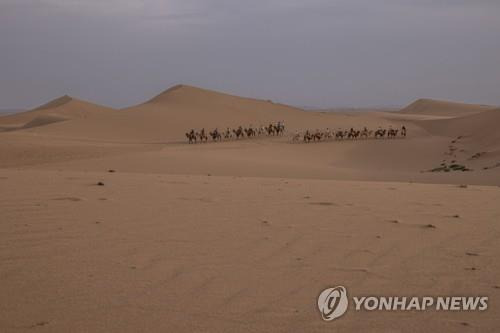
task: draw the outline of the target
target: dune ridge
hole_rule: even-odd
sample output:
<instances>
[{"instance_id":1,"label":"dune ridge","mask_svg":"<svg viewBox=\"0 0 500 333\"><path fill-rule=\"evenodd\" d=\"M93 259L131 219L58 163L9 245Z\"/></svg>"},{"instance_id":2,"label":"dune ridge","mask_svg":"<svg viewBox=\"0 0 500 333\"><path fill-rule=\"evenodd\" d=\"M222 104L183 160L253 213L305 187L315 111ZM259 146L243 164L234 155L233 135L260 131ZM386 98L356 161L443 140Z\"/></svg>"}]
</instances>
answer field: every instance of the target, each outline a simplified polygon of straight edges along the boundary
<instances>
[{"instance_id":1,"label":"dune ridge","mask_svg":"<svg viewBox=\"0 0 500 333\"><path fill-rule=\"evenodd\" d=\"M81 119L94 116L94 115L112 111L112 108L107 107L71 97L67 95L64 95L38 107L28 111L7 115L0 119L0 128L7 130L20 130L38 127L44 127L59 122L75 119ZM92 131L89 127L88 131Z\"/></svg>"},{"instance_id":2,"label":"dune ridge","mask_svg":"<svg viewBox=\"0 0 500 333\"><path fill-rule=\"evenodd\" d=\"M407 114L429 115L436 116L448 116L446 117L461 116L489 110L496 108L495 106L462 103L447 101L428 99L418 99L409 105L398 111L398 113Z\"/></svg>"},{"instance_id":3,"label":"dune ridge","mask_svg":"<svg viewBox=\"0 0 500 333\"><path fill-rule=\"evenodd\" d=\"M216 101L220 102L235 101L242 102L242 101L272 104L280 104L267 100L239 96L219 91L183 84L177 84L160 93L142 104L168 102L178 100L183 100L187 98L190 98L196 101ZM292 108L299 109L296 106Z\"/></svg>"},{"instance_id":4,"label":"dune ridge","mask_svg":"<svg viewBox=\"0 0 500 333\"><path fill-rule=\"evenodd\" d=\"M43 110L56 108L60 106L64 105L72 101L74 99L70 96L68 95L64 95L60 97L52 100L48 102L33 109L34 110Z\"/></svg>"}]
</instances>

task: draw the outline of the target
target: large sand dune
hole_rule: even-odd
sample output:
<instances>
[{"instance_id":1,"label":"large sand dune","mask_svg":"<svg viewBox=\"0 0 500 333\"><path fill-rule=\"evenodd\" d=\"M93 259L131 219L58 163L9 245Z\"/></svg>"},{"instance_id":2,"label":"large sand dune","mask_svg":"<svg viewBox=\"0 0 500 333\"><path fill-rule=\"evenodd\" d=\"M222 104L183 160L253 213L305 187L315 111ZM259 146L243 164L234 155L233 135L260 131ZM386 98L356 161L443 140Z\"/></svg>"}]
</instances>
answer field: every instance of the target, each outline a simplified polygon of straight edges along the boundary
<instances>
[{"instance_id":1,"label":"large sand dune","mask_svg":"<svg viewBox=\"0 0 500 333\"><path fill-rule=\"evenodd\" d=\"M71 120L86 119L95 115L110 111L113 109L99 105L84 101L65 95L49 102L30 111L8 115L0 118L0 130L17 130L43 126L59 122ZM92 131L89 127L88 131Z\"/></svg>"},{"instance_id":2,"label":"large sand dune","mask_svg":"<svg viewBox=\"0 0 500 333\"><path fill-rule=\"evenodd\" d=\"M0 331L95 332L186 332L201 331L224 332L401 331L403 327L411 331L494 331L500 324L496 301L500 287L498 262L500 157L498 129L500 110L433 102L431 107L403 113L373 111L355 112L312 112L263 100L250 99L188 86L176 86L142 104L118 110L65 96L28 112L0 117L0 232ZM491 308L484 313L440 312L359 313L349 312L336 323L324 323L316 309L316 297L324 287L345 284L353 294L403 295L489 295ZM186 143L184 133L190 129L257 125L284 120L288 131L285 136L191 145ZM324 128L397 128L404 125L408 128L408 138L334 141L308 144L291 142L291 134L297 130ZM427 172L444 162L465 164L472 172Z\"/></svg>"},{"instance_id":3,"label":"large sand dune","mask_svg":"<svg viewBox=\"0 0 500 333\"><path fill-rule=\"evenodd\" d=\"M444 135L452 137L456 137L461 136L469 138L478 142L483 145L498 145L500 148L500 131L498 128L500 124L500 108L471 115L449 119L437 120L429 120L419 123L430 132L436 135Z\"/></svg>"},{"instance_id":4,"label":"large sand dune","mask_svg":"<svg viewBox=\"0 0 500 333\"><path fill-rule=\"evenodd\" d=\"M426 115L435 116L444 116L448 117L468 115L475 113L477 113L495 108L494 106L460 103L428 99L419 99L399 111L399 113L406 114Z\"/></svg>"}]
</instances>

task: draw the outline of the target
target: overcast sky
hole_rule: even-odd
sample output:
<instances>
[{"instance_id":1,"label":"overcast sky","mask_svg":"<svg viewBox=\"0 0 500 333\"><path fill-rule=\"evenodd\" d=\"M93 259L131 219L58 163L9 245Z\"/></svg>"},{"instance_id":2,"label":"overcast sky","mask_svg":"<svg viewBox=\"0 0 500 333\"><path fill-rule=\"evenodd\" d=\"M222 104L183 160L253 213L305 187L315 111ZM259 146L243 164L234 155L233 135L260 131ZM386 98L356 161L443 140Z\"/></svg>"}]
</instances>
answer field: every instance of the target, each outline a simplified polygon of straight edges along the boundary
<instances>
[{"instance_id":1,"label":"overcast sky","mask_svg":"<svg viewBox=\"0 0 500 333\"><path fill-rule=\"evenodd\" d=\"M184 83L246 96L262 98L302 106L381 106L402 105L423 97L500 105L500 0L179 0L0 0L0 108L27 108L40 104L60 95L67 94L115 107L122 107L141 102L175 84Z\"/></svg>"}]
</instances>

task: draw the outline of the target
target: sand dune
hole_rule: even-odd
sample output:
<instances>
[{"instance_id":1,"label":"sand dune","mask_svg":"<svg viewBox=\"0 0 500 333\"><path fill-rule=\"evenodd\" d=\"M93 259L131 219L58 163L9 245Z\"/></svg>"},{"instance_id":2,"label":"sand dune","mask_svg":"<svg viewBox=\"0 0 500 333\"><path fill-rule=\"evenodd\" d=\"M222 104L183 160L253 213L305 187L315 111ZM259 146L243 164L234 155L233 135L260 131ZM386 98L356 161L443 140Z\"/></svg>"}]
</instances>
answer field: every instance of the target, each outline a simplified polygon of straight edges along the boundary
<instances>
[{"instance_id":1,"label":"sand dune","mask_svg":"<svg viewBox=\"0 0 500 333\"><path fill-rule=\"evenodd\" d=\"M285 118L296 119L304 119L305 113L301 110L287 106L254 99L243 98L193 87L180 85L169 89L147 102L140 105L119 111L82 101L66 96L61 97L31 111L15 115L0 118L0 126L6 129L24 129L28 127L47 125L32 131L37 134L92 139L123 141L148 141L183 140L185 132L191 128L232 126L274 122ZM56 120L68 120L63 123L57 124L49 119Z\"/></svg>"},{"instance_id":2,"label":"sand dune","mask_svg":"<svg viewBox=\"0 0 500 333\"><path fill-rule=\"evenodd\" d=\"M149 135L156 133L158 139L165 139L184 138L184 133L192 128L204 128L211 129L217 127L221 129L229 126L232 127L240 125L244 126L266 124L271 121L275 122L286 118L292 122L306 117L305 112L299 109L266 101L239 97L217 92L184 85L178 85L163 92L146 103L123 110L124 121L133 121Z\"/></svg>"},{"instance_id":3,"label":"sand dune","mask_svg":"<svg viewBox=\"0 0 500 333\"><path fill-rule=\"evenodd\" d=\"M0 129L9 130L16 130L43 126L66 120L84 119L113 109L81 100L66 95L49 102L32 110L24 112L8 115L0 118Z\"/></svg>"},{"instance_id":4,"label":"sand dune","mask_svg":"<svg viewBox=\"0 0 500 333\"><path fill-rule=\"evenodd\" d=\"M456 137L461 136L471 141L475 141L483 147L496 146L500 148L500 132L498 128L500 121L500 108L466 116L449 119L423 121L419 124L431 133L435 135L442 135L452 137Z\"/></svg>"},{"instance_id":5,"label":"sand dune","mask_svg":"<svg viewBox=\"0 0 500 333\"><path fill-rule=\"evenodd\" d=\"M138 126L147 126L149 133L155 132L159 133L158 137L171 139L178 138L184 138L184 133L192 128L199 129L203 127L207 129L232 127L253 125L254 126L266 125L270 122L285 121L290 129L307 126L319 126L327 117L318 113L312 113L293 107L268 101L234 96L209 90L183 85L179 85L165 91L144 104L125 109L126 117L136 119Z\"/></svg>"},{"instance_id":6,"label":"sand dune","mask_svg":"<svg viewBox=\"0 0 500 333\"><path fill-rule=\"evenodd\" d=\"M65 95L50 101L42 105L35 108L33 109L36 110L42 110L53 109L69 103L73 101L75 99L68 95Z\"/></svg>"},{"instance_id":7,"label":"sand dune","mask_svg":"<svg viewBox=\"0 0 500 333\"><path fill-rule=\"evenodd\" d=\"M200 129L204 127L208 130L215 128L223 129L227 127L268 125L270 122L285 121L289 130L346 127L361 125L366 126L388 125L391 121L365 113L333 113L309 112L296 108L267 101L240 97L184 85L178 85L142 104L121 110L116 110L66 97L60 98L32 111L0 119L0 126L6 127L15 125L18 130L30 122L39 125L49 125L33 128L28 132L48 136L133 143L148 142L176 142L185 140L185 133L192 128ZM66 121L58 123L45 121L49 117L59 118ZM45 118L35 120L38 116Z\"/></svg>"},{"instance_id":8,"label":"sand dune","mask_svg":"<svg viewBox=\"0 0 500 333\"><path fill-rule=\"evenodd\" d=\"M459 103L447 101L443 101L428 99L419 99L399 111L399 113L408 114L439 116L443 116L450 117L467 115L493 109L496 108L493 106Z\"/></svg>"}]
</instances>

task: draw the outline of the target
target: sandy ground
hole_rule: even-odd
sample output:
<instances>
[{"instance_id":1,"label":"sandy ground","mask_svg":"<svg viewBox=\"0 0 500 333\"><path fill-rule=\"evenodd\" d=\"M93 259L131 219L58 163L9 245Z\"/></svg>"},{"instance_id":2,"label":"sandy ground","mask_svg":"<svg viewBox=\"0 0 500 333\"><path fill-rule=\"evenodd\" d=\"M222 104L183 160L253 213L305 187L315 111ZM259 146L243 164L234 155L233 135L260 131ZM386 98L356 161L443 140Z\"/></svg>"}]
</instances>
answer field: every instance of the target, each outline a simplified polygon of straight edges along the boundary
<instances>
[{"instance_id":1,"label":"sandy ground","mask_svg":"<svg viewBox=\"0 0 500 333\"><path fill-rule=\"evenodd\" d=\"M400 113L372 112L308 112L273 103L235 97L179 85L143 104L119 111L64 96L30 112L0 117L0 310L0 331L93 332L199 332L430 331L496 331L500 325L498 302L500 290L499 238L500 160L500 138L494 129L500 110L468 105L451 114L457 104L424 100L412 114L407 107ZM351 312L330 324L322 321L316 305L317 296L324 288L344 284L352 295L445 295L490 296L489 309L484 312ZM406 126L410 131L407 139L291 144L289 136L193 145L185 144L183 134L192 126L227 126L256 124L284 119L290 132L301 129ZM473 169L466 172L428 172L434 167L454 161Z\"/></svg>"},{"instance_id":2,"label":"sandy ground","mask_svg":"<svg viewBox=\"0 0 500 333\"><path fill-rule=\"evenodd\" d=\"M500 188L495 187L439 185L230 177L153 175L148 174L40 171L0 171L2 195L0 199L2 213L0 258L2 263L0 293L2 297L0 316L2 331L14 331L36 327L41 331L117 332L124 331L284 331L330 331L336 329L383 331L407 329L465 331L492 330L500 324L497 299L500 293L498 253ZM470 295L490 295L490 309L483 313L349 313L336 323L322 323L315 307L316 298L323 287L345 284L353 294ZM95 186L97 181L103 181L105 186Z\"/></svg>"}]
</instances>

